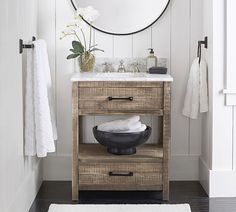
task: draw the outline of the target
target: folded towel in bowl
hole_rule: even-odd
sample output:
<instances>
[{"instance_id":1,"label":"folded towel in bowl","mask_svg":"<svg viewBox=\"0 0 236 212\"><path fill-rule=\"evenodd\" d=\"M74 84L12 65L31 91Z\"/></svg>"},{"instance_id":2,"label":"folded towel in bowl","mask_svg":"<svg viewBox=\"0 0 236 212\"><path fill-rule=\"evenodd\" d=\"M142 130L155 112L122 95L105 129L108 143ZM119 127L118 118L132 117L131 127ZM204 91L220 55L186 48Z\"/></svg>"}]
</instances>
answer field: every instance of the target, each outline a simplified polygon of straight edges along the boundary
<instances>
[{"instance_id":1,"label":"folded towel in bowl","mask_svg":"<svg viewBox=\"0 0 236 212\"><path fill-rule=\"evenodd\" d=\"M116 120L108 122L103 123L99 125L98 125L97 129L101 131L108 131L106 132L115 131L124 131L134 129L140 128L141 126L140 117L138 116L134 116L127 119L121 120Z\"/></svg>"},{"instance_id":2,"label":"folded towel in bowl","mask_svg":"<svg viewBox=\"0 0 236 212\"><path fill-rule=\"evenodd\" d=\"M128 133L141 132L145 131L147 127L145 124L141 124L141 126L139 128L127 130L125 131L113 131L111 132L118 133Z\"/></svg>"}]
</instances>

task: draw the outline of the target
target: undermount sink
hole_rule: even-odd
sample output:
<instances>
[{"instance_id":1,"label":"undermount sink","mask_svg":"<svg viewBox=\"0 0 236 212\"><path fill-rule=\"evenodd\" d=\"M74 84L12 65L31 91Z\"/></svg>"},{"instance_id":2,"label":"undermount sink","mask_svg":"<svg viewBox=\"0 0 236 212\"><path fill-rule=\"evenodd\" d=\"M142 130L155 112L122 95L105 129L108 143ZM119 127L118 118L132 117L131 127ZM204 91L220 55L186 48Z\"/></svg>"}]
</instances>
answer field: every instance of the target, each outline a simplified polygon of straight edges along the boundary
<instances>
[{"instance_id":1,"label":"undermount sink","mask_svg":"<svg viewBox=\"0 0 236 212\"><path fill-rule=\"evenodd\" d=\"M134 73L130 72L120 73L114 72L116 73L97 73L96 76L99 77L115 78L119 78L134 77L146 77L147 75L147 73Z\"/></svg>"}]
</instances>

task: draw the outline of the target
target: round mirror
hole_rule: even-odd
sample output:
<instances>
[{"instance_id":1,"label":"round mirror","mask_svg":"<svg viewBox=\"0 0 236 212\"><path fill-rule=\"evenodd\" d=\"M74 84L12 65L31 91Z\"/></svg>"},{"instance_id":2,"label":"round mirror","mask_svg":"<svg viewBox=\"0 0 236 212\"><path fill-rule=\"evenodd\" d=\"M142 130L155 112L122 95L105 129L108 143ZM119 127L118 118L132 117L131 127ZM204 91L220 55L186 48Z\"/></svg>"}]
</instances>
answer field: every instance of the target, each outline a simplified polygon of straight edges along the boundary
<instances>
[{"instance_id":1,"label":"round mirror","mask_svg":"<svg viewBox=\"0 0 236 212\"><path fill-rule=\"evenodd\" d=\"M92 27L102 32L114 35L127 35L136 33L144 30L149 27L157 21L162 15L165 11L168 6L170 0L110 0L71 0L72 4L76 11L80 7L84 7L91 6L97 10L100 14L98 18L93 22Z\"/></svg>"}]
</instances>

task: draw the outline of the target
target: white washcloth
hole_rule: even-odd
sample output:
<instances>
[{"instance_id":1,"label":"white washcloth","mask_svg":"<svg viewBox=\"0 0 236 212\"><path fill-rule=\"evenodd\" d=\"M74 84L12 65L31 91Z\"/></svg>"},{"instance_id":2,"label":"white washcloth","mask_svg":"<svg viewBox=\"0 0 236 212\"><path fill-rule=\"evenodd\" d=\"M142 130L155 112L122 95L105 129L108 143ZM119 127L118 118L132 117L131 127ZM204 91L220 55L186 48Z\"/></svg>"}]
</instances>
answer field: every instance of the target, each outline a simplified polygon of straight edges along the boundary
<instances>
[{"instance_id":1,"label":"white washcloth","mask_svg":"<svg viewBox=\"0 0 236 212\"><path fill-rule=\"evenodd\" d=\"M141 127L140 117L138 116L134 116L127 119L121 120L116 120L108 122L103 123L99 125L98 125L97 129L101 131L105 131L109 132L114 131L123 131L127 130L136 129Z\"/></svg>"},{"instance_id":2,"label":"white washcloth","mask_svg":"<svg viewBox=\"0 0 236 212\"><path fill-rule=\"evenodd\" d=\"M26 86L25 109L25 154L29 156L37 155L39 157L46 157L48 152L55 152L55 147L54 140L57 140L57 133L55 121L55 115L53 109L53 104L52 85L48 57L46 44L44 40L38 40L33 42L34 46L34 50L27 50L27 69Z\"/></svg>"},{"instance_id":3,"label":"white washcloth","mask_svg":"<svg viewBox=\"0 0 236 212\"><path fill-rule=\"evenodd\" d=\"M132 129L124 131L114 131L112 132L119 133L128 133L141 132L145 131L147 127L145 124L141 124L141 127L134 129Z\"/></svg>"},{"instance_id":4,"label":"white washcloth","mask_svg":"<svg viewBox=\"0 0 236 212\"><path fill-rule=\"evenodd\" d=\"M196 58L193 62L190 72L187 87L187 89L184 102L184 107L182 113L186 116L192 119L197 119L199 110L199 104L200 106L200 112L207 112L208 110L208 97L207 92L208 94L207 87L207 68L205 60L201 60L201 64L199 66L199 58Z\"/></svg>"}]
</instances>

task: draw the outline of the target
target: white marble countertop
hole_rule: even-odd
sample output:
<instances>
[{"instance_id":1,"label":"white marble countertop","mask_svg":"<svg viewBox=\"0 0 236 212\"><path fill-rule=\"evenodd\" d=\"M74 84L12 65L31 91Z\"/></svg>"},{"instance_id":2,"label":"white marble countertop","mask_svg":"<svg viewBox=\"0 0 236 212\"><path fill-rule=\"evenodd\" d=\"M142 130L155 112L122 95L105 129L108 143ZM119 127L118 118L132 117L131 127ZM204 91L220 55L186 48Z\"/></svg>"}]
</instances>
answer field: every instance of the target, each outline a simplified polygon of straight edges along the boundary
<instances>
[{"instance_id":1,"label":"white marble countertop","mask_svg":"<svg viewBox=\"0 0 236 212\"><path fill-rule=\"evenodd\" d=\"M72 75L71 80L72 82L81 81L155 81L168 82L172 82L173 80L173 78L168 74L157 74L139 73L77 73Z\"/></svg>"}]
</instances>

